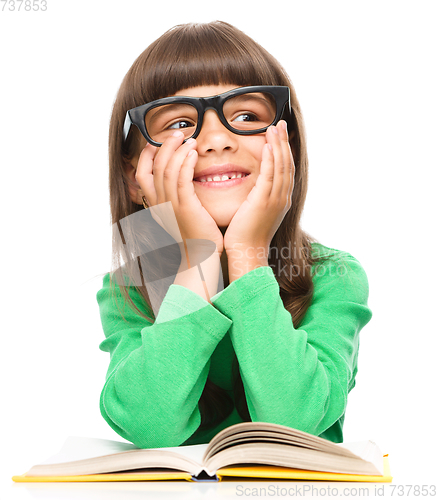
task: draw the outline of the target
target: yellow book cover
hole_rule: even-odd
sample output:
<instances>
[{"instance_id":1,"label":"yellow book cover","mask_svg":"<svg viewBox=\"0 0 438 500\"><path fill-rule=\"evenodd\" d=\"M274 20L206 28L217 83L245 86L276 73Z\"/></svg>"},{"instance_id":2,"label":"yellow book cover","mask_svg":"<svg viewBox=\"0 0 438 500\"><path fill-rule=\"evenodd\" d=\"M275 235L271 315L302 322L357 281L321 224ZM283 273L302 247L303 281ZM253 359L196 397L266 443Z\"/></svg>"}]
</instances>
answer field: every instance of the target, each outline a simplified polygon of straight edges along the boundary
<instances>
[{"instance_id":1,"label":"yellow book cover","mask_svg":"<svg viewBox=\"0 0 438 500\"><path fill-rule=\"evenodd\" d=\"M299 469L270 466L244 467L232 467L220 469L216 473L217 481L228 480L235 480L241 478L266 479L287 479L291 480L326 481L367 482L392 482L392 477L390 473L388 454L383 457L384 469L384 476L368 475L358 475L329 473ZM131 472L133 473L97 474L74 476L51 476L35 477L23 475L15 476L12 479L16 482L104 482L137 481L185 480L190 481L196 480L189 473L179 472L147 472L139 473Z\"/></svg>"},{"instance_id":2,"label":"yellow book cover","mask_svg":"<svg viewBox=\"0 0 438 500\"><path fill-rule=\"evenodd\" d=\"M371 441L338 444L292 428L275 424L258 422L245 422L228 427L220 432L207 444L159 448L141 449L130 443L91 438L69 437L58 454L33 467L27 473L11 478L16 482L72 482L172 480L205 481L218 481L236 478L280 479L338 481L391 482L388 457L383 455L375 443Z\"/></svg>"}]
</instances>

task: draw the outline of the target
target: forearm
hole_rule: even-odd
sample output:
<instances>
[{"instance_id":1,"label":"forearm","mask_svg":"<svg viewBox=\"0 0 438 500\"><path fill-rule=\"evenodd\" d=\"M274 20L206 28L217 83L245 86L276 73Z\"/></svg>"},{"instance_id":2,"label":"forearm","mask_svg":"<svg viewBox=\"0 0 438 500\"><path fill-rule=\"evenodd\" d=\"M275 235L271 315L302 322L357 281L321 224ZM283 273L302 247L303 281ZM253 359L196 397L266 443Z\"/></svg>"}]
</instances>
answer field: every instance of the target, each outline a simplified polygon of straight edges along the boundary
<instances>
[{"instance_id":1,"label":"forearm","mask_svg":"<svg viewBox=\"0 0 438 500\"><path fill-rule=\"evenodd\" d=\"M141 447L178 446L192 435L200 425L200 414L198 405L208 374L211 356L218 344L225 334L231 323L227 318L217 318L220 314L216 309L207 304L196 311L173 320L160 323L156 321L152 326L142 329L139 340L133 332L134 341L127 332L113 352L114 369L110 371L101 395L101 413L113 429L126 439ZM126 356L123 352L130 351L132 343L136 347Z\"/></svg>"},{"instance_id":2,"label":"forearm","mask_svg":"<svg viewBox=\"0 0 438 500\"><path fill-rule=\"evenodd\" d=\"M238 360L251 420L279 423L318 435L335 423L345 412L348 391L352 387L358 346L358 334L361 327L369 321L371 314L366 305L366 295L359 293L364 283L353 275L337 278L330 282L330 276L321 277L321 289L315 288L314 303L298 329L294 327L291 314L284 306L280 296L278 284L270 267L265 267L259 272L247 273L233 283L214 302L215 307L233 321L230 336ZM365 279L358 266L356 271Z\"/></svg>"},{"instance_id":3,"label":"forearm","mask_svg":"<svg viewBox=\"0 0 438 500\"><path fill-rule=\"evenodd\" d=\"M268 317L276 319L260 324L260 329L247 336L248 324L237 321L230 335L238 360L250 415L253 421L261 421L272 422L300 429L313 434L318 435L336 422L345 411L347 391L342 388L348 384L347 373L338 374L330 355L325 356L308 343L307 331L292 328L292 322L286 317L289 313L274 307L269 303L264 305L269 311Z\"/></svg>"},{"instance_id":4,"label":"forearm","mask_svg":"<svg viewBox=\"0 0 438 500\"><path fill-rule=\"evenodd\" d=\"M193 434L200 424L200 415L197 405L207 378L209 364L206 360L214 349L215 341L208 350L208 341L199 339L206 357L197 356L203 362L197 363L192 345L185 345L186 356L182 356L175 337L182 334L182 331L174 332L165 324L160 324L154 332L150 328L142 334L143 345L131 353L126 360L122 361L106 382L101 395L101 413L110 426L123 437L140 447L145 448L167 446L177 446ZM168 337L167 345L163 345L164 334Z\"/></svg>"},{"instance_id":5,"label":"forearm","mask_svg":"<svg viewBox=\"0 0 438 500\"><path fill-rule=\"evenodd\" d=\"M101 394L100 405L102 415L112 428L124 438L143 448L181 445L196 431L200 422L198 403L207 379L211 357L218 344L229 329L232 322L204 300L185 287L171 285L162 303L154 323L145 320L128 308L124 309L124 320L115 304L108 279L104 278L104 288L97 293L106 338L100 345L100 350L111 353L111 358L104 387ZM132 288L130 294L137 306L141 306L138 293ZM116 285L116 297L121 300L121 292Z\"/></svg>"},{"instance_id":6,"label":"forearm","mask_svg":"<svg viewBox=\"0 0 438 500\"><path fill-rule=\"evenodd\" d=\"M322 361L328 361L309 344L307 332L293 327L291 315L284 307L275 285L258 291L251 299L241 303L238 312L228 312L233 320L230 335L239 364L250 415L253 421L273 422L303 430L317 435L338 419L344 408L344 395L336 380L337 372L331 370L332 362L327 365Z\"/></svg>"}]
</instances>

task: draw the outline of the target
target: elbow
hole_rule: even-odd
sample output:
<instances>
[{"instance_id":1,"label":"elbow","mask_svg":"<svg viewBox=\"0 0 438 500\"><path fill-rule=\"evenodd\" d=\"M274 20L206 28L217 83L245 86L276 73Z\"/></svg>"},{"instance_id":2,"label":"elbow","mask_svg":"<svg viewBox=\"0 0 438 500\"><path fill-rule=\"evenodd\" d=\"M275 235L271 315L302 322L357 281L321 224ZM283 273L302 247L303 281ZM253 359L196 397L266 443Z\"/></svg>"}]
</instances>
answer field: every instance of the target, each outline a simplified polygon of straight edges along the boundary
<instances>
[{"instance_id":1,"label":"elbow","mask_svg":"<svg viewBox=\"0 0 438 500\"><path fill-rule=\"evenodd\" d=\"M345 413L347 402L347 395L338 379L335 377L327 377L327 384L319 390L313 391L313 397L306 399L302 407L298 409L298 413L295 411L294 419L299 421L302 425L301 430L318 436L335 424Z\"/></svg>"},{"instance_id":2,"label":"elbow","mask_svg":"<svg viewBox=\"0 0 438 500\"><path fill-rule=\"evenodd\" d=\"M283 385L275 393L271 392L269 401L261 400L256 397L249 397L247 393L248 408L252 421L269 422L294 428L315 435L319 435L340 419L345 412L347 400L346 394L337 378L329 375L326 370L321 367L320 375L308 379L299 384Z\"/></svg>"},{"instance_id":3,"label":"elbow","mask_svg":"<svg viewBox=\"0 0 438 500\"><path fill-rule=\"evenodd\" d=\"M141 408L135 407L130 408L122 405L118 402L105 397L104 391L102 391L100 403L100 411L102 416L112 429L123 438L131 442L136 446L140 448L156 448L181 446L196 430L200 424L200 415L199 411L193 412L189 419L185 419L181 418L181 413L173 412L172 415L164 411L158 411L159 407L154 409L149 405Z\"/></svg>"}]
</instances>

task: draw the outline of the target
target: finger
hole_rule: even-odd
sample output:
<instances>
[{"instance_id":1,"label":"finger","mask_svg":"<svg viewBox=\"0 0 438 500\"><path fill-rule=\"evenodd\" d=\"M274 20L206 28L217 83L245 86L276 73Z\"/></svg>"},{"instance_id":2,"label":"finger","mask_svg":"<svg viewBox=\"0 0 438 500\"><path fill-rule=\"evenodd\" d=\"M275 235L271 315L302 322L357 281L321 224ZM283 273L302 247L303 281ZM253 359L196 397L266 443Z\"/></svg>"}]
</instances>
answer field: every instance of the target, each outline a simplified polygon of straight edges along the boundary
<instances>
[{"instance_id":1,"label":"finger","mask_svg":"<svg viewBox=\"0 0 438 500\"><path fill-rule=\"evenodd\" d=\"M279 136L283 154L284 170L284 178L283 189L281 195L280 195L282 199L290 200L292 194L294 177L295 167L291 150L289 140L289 136L287 128L287 123L283 120L281 120L278 125L279 125Z\"/></svg>"},{"instance_id":2,"label":"finger","mask_svg":"<svg viewBox=\"0 0 438 500\"><path fill-rule=\"evenodd\" d=\"M157 194L158 203L163 203L167 201L166 196L164 182L164 172L172 156L176 150L182 143L184 139L183 133L177 130L173 135L167 138L163 143L156 154L154 160L153 169L155 190Z\"/></svg>"},{"instance_id":3,"label":"finger","mask_svg":"<svg viewBox=\"0 0 438 500\"><path fill-rule=\"evenodd\" d=\"M187 155L182 164L177 183L178 199L181 204L186 204L196 195L193 180L195 167L198 160L198 154L196 150L192 149Z\"/></svg>"},{"instance_id":4,"label":"finger","mask_svg":"<svg viewBox=\"0 0 438 500\"><path fill-rule=\"evenodd\" d=\"M153 171L154 156L155 156L157 148L148 143L145 148L141 152L139 158L135 175L135 178L139 185L145 197L148 201L149 205L157 205L157 194L155 189Z\"/></svg>"},{"instance_id":5,"label":"finger","mask_svg":"<svg viewBox=\"0 0 438 500\"><path fill-rule=\"evenodd\" d=\"M268 142L270 143L272 147L274 168L273 177L273 181L270 196L272 200L278 200L281 195L282 190L284 182L284 178L283 176L284 172L283 155L279 132L280 132L277 127L271 127L268 129L267 138Z\"/></svg>"},{"instance_id":6,"label":"finger","mask_svg":"<svg viewBox=\"0 0 438 500\"><path fill-rule=\"evenodd\" d=\"M178 185L180 182L180 174L182 166L190 151L196 147L196 140L192 138L178 148L176 150L168 162L168 164L164 170L163 175L163 182L166 199L172 201L176 209L179 203ZM193 177L189 180L192 181Z\"/></svg>"},{"instance_id":7,"label":"finger","mask_svg":"<svg viewBox=\"0 0 438 500\"><path fill-rule=\"evenodd\" d=\"M263 199L268 200L270 196L272 188L274 177L274 159L273 152L271 144L267 143L263 146L262 155L262 159L261 163L260 174L256 182L256 186L257 190L260 194Z\"/></svg>"}]
</instances>

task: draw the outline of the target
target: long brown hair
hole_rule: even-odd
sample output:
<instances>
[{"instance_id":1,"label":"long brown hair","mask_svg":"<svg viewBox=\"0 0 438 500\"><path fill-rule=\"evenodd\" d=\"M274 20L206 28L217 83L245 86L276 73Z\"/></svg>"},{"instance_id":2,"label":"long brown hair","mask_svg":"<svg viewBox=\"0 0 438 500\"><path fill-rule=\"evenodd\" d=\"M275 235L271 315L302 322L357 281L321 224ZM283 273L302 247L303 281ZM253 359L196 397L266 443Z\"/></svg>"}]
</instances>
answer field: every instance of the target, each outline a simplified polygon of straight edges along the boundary
<instances>
[{"instance_id":1,"label":"long brown hair","mask_svg":"<svg viewBox=\"0 0 438 500\"><path fill-rule=\"evenodd\" d=\"M143 137L133 125L125 143L123 139L123 126L127 110L159 98L175 94L178 90L203 85L233 84L237 86L256 85L289 85L293 120L289 124L290 142L295 164L295 175L291 209L286 214L271 242L268 262L276 277L284 306L291 314L295 329L300 324L312 300L313 288L311 269L316 262L322 262L326 257L313 255L311 243L317 241L301 229L300 222L308 187L308 163L305 128L301 111L294 88L287 74L278 61L257 43L244 33L226 22L216 21L202 24L194 23L179 25L169 30L149 46L135 61L123 79L115 101L110 122L109 141L109 181L112 224L120 227L120 220L144 209L131 200L125 168L127 163L140 153ZM208 379L198 405L202 416L200 429L213 428L226 418L233 409L233 402L224 390ZM144 311L135 306L129 295L130 286L122 286L123 280L118 278L118 283L125 299L137 313L151 322L155 321L151 300L144 283L133 285L144 299ZM234 397L237 410L244 421L251 421L236 357L233 362L234 380ZM125 251L125 242L122 236L122 241L113 238L113 268L116 275L121 272L120 257ZM139 247L148 235L129 234ZM135 281L128 266L123 269L128 284ZM280 249L290 249L286 256ZM284 269L290 270L288 275L284 273ZM135 255L141 255L142 251L138 250ZM139 267L143 280L143 270Z\"/></svg>"}]
</instances>

